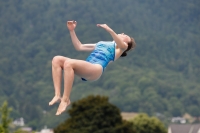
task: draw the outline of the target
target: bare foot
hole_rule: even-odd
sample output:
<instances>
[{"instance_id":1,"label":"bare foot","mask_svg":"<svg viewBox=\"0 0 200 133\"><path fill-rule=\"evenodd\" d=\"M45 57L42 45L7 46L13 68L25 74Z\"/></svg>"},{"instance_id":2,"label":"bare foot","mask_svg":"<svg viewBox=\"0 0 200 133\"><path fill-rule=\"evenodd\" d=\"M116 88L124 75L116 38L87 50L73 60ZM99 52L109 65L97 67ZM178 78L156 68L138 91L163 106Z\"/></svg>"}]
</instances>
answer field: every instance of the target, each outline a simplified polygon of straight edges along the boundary
<instances>
[{"instance_id":1,"label":"bare foot","mask_svg":"<svg viewBox=\"0 0 200 133\"><path fill-rule=\"evenodd\" d=\"M59 115L65 111L68 105L69 106L70 105L70 101L69 99L66 103L66 101L62 100L60 104L56 113L56 115Z\"/></svg>"},{"instance_id":2,"label":"bare foot","mask_svg":"<svg viewBox=\"0 0 200 133\"><path fill-rule=\"evenodd\" d=\"M53 105L54 103L62 101L60 100L62 99L58 96L54 96L54 97L49 103L49 105Z\"/></svg>"}]
</instances>

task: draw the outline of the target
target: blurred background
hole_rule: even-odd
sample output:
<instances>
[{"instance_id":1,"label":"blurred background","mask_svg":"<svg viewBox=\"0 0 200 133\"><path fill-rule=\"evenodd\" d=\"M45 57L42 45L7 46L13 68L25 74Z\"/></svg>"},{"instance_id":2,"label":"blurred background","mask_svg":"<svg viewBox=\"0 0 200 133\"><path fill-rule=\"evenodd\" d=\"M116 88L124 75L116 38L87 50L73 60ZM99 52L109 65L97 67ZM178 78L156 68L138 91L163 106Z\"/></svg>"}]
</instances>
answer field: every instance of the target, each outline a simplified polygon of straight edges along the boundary
<instances>
[{"instance_id":1,"label":"blurred background","mask_svg":"<svg viewBox=\"0 0 200 133\"><path fill-rule=\"evenodd\" d=\"M132 112L137 113L144 112L151 116L162 116L162 121L168 124L168 119L174 117L182 117L187 114L194 118L200 117L200 7L200 0L153 0L149 1L145 0L98 0L83 1L78 0L0 0L0 103L8 101L9 106L13 108L11 115L13 119L23 118L26 124L37 130L45 126L53 128L69 117L66 112L60 116L55 116L58 104L49 107L48 102L54 97L54 91L51 70L51 61L54 56L59 55L85 60L90 53L75 51L70 38L69 32L66 26L66 21L75 19L78 23L76 30L77 35L82 43L95 43L102 40L107 41L112 41L111 36L103 29L96 27L97 23L105 23L111 27L117 33L124 33L134 37L137 44L136 49L128 53L127 57L121 58L107 67L103 75L98 81L92 82L83 82L79 77L75 77L74 84L71 95L71 101L73 102L89 95L101 95L109 97L109 101L120 109L121 112ZM198 118L193 121L198 123Z\"/></svg>"}]
</instances>

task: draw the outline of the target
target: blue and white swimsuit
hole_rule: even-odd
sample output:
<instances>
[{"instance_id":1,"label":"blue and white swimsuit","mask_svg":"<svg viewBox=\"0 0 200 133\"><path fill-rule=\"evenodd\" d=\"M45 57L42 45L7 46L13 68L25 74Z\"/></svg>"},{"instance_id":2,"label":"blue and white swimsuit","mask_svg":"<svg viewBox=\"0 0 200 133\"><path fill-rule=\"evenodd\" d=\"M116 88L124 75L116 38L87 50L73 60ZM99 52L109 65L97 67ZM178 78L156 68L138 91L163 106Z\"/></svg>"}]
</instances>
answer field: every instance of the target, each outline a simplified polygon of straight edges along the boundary
<instances>
[{"instance_id":1,"label":"blue and white swimsuit","mask_svg":"<svg viewBox=\"0 0 200 133\"><path fill-rule=\"evenodd\" d=\"M99 64L103 67L103 71L104 70L110 61L114 61L115 59L115 50L116 44L113 40L112 42L110 41L101 41L97 43L94 50L92 52L88 57L86 60L86 61L91 63L94 64ZM84 79L82 78L82 80L86 80Z\"/></svg>"}]
</instances>

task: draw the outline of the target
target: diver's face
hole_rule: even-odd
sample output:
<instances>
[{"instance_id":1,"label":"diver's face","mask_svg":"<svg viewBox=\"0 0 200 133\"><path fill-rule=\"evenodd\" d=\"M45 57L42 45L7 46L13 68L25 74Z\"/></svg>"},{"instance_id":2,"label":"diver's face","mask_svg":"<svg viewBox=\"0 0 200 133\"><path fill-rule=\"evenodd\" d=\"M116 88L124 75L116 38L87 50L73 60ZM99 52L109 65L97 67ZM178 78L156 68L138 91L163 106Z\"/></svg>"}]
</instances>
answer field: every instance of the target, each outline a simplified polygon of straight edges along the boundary
<instances>
[{"instance_id":1,"label":"diver's face","mask_svg":"<svg viewBox=\"0 0 200 133\"><path fill-rule=\"evenodd\" d=\"M127 43L131 41L131 38L127 35L123 33L119 34L118 35L123 41Z\"/></svg>"}]
</instances>

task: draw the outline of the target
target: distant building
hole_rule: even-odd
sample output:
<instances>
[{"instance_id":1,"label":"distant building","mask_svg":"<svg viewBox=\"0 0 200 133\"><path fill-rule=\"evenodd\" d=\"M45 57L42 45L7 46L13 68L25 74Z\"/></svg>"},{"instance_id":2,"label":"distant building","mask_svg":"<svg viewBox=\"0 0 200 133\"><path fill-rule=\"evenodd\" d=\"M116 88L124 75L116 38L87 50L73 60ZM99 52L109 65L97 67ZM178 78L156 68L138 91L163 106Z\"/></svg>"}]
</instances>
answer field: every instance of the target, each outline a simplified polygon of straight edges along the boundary
<instances>
[{"instance_id":1,"label":"distant building","mask_svg":"<svg viewBox=\"0 0 200 133\"><path fill-rule=\"evenodd\" d=\"M168 129L168 133L200 133L200 124L171 124Z\"/></svg>"},{"instance_id":2,"label":"distant building","mask_svg":"<svg viewBox=\"0 0 200 133\"><path fill-rule=\"evenodd\" d=\"M54 133L53 130L49 129L42 129L40 133Z\"/></svg>"},{"instance_id":3,"label":"distant building","mask_svg":"<svg viewBox=\"0 0 200 133\"><path fill-rule=\"evenodd\" d=\"M24 126L25 125L24 120L23 118L21 118L14 120L13 123L15 126Z\"/></svg>"},{"instance_id":4,"label":"distant building","mask_svg":"<svg viewBox=\"0 0 200 133\"><path fill-rule=\"evenodd\" d=\"M172 123L178 123L185 124L186 123L186 119L181 117L173 117L171 120Z\"/></svg>"},{"instance_id":5,"label":"distant building","mask_svg":"<svg viewBox=\"0 0 200 133\"><path fill-rule=\"evenodd\" d=\"M127 120L133 119L137 114L138 113L132 112L121 112L122 119Z\"/></svg>"},{"instance_id":6,"label":"distant building","mask_svg":"<svg viewBox=\"0 0 200 133\"><path fill-rule=\"evenodd\" d=\"M29 132L27 133L32 133L32 128L30 127L22 127L21 130L24 131Z\"/></svg>"},{"instance_id":7,"label":"distant building","mask_svg":"<svg viewBox=\"0 0 200 133\"><path fill-rule=\"evenodd\" d=\"M54 133L52 129L48 129L46 125L40 132L35 132L38 133Z\"/></svg>"}]
</instances>

